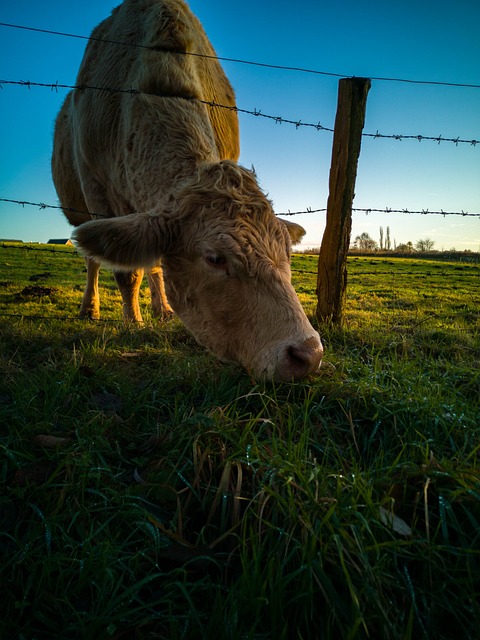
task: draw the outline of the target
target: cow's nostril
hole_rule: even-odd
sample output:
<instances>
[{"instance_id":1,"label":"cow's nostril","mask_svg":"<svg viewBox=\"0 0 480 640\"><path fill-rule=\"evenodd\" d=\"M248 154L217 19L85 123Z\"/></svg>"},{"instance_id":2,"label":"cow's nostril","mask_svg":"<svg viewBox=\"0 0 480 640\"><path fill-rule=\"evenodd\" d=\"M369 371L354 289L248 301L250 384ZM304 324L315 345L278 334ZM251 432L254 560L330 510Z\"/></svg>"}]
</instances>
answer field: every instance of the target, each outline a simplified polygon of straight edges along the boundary
<instances>
[{"instance_id":1,"label":"cow's nostril","mask_svg":"<svg viewBox=\"0 0 480 640\"><path fill-rule=\"evenodd\" d=\"M284 380L293 379L299 379L304 377L317 370L321 362L323 351L320 341L313 337L297 345L292 345L288 346L285 352L285 358L278 372L278 377Z\"/></svg>"},{"instance_id":2,"label":"cow's nostril","mask_svg":"<svg viewBox=\"0 0 480 640\"><path fill-rule=\"evenodd\" d=\"M307 373L309 365L308 361L305 354L302 349L294 346L287 347L288 366L289 366L291 373L293 377L298 378L304 377Z\"/></svg>"}]
</instances>

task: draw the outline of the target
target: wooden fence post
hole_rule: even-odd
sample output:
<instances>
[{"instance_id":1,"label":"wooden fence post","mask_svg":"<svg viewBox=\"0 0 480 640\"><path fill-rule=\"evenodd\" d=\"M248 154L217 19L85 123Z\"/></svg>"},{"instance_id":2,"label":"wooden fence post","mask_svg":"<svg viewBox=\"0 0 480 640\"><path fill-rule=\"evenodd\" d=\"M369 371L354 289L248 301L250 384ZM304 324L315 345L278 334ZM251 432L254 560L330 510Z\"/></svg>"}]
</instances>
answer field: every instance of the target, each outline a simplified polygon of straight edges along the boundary
<instances>
[{"instance_id":1,"label":"wooden fence post","mask_svg":"<svg viewBox=\"0 0 480 640\"><path fill-rule=\"evenodd\" d=\"M320 322L331 322L341 325L346 294L347 275L346 266L352 223L352 209L361 139L365 118L367 96L371 85L370 79L362 78L347 78L339 81L338 101L333 140L332 155L329 182L329 195L327 207L326 225L319 254L317 282L317 317Z\"/></svg>"}]
</instances>

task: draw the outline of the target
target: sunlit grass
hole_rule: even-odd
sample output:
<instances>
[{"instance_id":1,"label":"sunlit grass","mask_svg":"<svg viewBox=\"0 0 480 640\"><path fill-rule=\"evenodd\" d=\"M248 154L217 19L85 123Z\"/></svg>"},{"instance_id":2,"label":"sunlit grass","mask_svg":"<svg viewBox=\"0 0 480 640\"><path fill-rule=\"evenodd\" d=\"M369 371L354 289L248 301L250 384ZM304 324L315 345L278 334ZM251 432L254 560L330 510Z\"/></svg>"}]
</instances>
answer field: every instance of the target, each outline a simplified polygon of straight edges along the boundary
<instances>
[{"instance_id":1,"label":"sunlit grass","mask_svg":"<svg viewBox=\"0 0 480 640\"><path fill-rule=\"evenodd\" d=\"M141 292L145 325L139 328L122 325L120 301L110 272L102 272L102 310L107 323L76 320L85 276L80 257L5 251L1 254L0 331L0 519L2 638L282 638L477 639L480 626L480 448L479 431L480 365L478 268L473 265L361 258L350 260L345 328L322 327L326 361L318 375L298 384L259 385L235 366L221 364L199 347L177 319L160 326L149 317L147 291ZM293 282L314 324L315 257L293 256ZM57 288L57 293L37 297L17 295L31 284ZM47 272L53 274L41 281L29 277Z\"/></svg>"}]
</instances>

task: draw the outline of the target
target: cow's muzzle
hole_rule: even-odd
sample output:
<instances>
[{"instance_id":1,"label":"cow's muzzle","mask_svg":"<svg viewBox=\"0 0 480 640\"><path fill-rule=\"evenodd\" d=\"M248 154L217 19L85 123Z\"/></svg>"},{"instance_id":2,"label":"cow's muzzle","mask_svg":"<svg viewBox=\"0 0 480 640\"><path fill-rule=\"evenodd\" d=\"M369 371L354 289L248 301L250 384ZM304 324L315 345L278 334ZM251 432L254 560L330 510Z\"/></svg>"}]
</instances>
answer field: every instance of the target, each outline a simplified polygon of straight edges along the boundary
<instances>
[{"instance_id":1,"label":"cow's muzzle","mask_svg":"<svg viewBox=\"0 0 480 640\"><path fill-rule=\"evenodd\" d=\"M301 379L315 372L320 366L323 354L323 348L318 334L296 344L287 345L283 350L279 357L274 375L275 380L280 381L288 381Z\"/></svg>"}]
</instances>

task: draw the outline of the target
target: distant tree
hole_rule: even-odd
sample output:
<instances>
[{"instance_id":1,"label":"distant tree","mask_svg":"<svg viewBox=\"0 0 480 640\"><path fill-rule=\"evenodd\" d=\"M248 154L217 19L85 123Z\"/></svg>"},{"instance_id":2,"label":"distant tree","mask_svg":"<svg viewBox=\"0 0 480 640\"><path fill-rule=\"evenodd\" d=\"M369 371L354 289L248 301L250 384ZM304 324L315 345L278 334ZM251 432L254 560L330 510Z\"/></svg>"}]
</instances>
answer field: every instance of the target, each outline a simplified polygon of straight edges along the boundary
<instances>
[{"instance_id":1,"label":"distant tree","mask_svg":"<svg viewBox=\"0 0 480 640\"><path fill-rule=\"evenodd\" d=\"M386 231L385 245L385 249L388 251L392 250L391 249L390 230L390 229L387 225Z\"/></svg>"},{"instance_id":2,"label":"distant tree","mask_svg":"<svg viewBox=\"0 0 480 640\"><path fill-rule=\"evenodd\" d=\"M414 249L413 244L410 240L409 242L397 245L396 247L396 251L403 253L413 253Z\"/></svg>"},{"instance_id":3,"label":"distant tree","mask_svg":"<svg viewBox=\"0 0 480 640\"><path fill-rule=\"evenodd\" d=\"M379 240L380 250L383 250L384 246L383 247L384 234L383 227L380 227L380 236Z\"/></svg>"},{"instance_id":4,"label":"distant tree","mask_svg":"<svg viewBox=\"0 0 480 640\"><path fill-rule=\"evenodd\" d=\"M379 247L376 241L372 239L368 233L365 232L360 235L356 237L354 243L354 247L362 251L374 251Z\"/></svg>"},{"instance_id":5,"label":"distant tree","mask_svg":"<svg viewBox=\"0 0 480 640\"><path fill-rule=\"evenodd\" d=\"M428 238L418 240L416 243L415 248L420 252L427 252L432 250L434 246L435 242L429 238L427 237Z\"/></svg>"}]
</instances>

